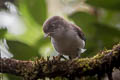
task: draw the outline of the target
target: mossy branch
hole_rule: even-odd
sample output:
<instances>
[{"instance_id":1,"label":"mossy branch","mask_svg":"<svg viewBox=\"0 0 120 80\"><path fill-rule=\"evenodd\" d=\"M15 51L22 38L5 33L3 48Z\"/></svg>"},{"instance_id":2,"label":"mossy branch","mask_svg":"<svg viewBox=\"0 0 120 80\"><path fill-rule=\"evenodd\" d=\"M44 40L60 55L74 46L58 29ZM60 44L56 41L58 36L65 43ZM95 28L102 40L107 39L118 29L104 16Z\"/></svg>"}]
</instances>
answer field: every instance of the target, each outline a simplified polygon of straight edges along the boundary
<instances>
[{"instance_id":1,"label":"mossy branch","mask_svg":"<svg viewBox=\"0 0 120 80\"><path fill-rule=\"evenodd\" d=\"M61 61L56 58L58 57L53 57L53 60L49 60L49 59L46 60L42 58L41 59L37 59L34 61L24 61L12 59L0 59L0 68L1 68L0 72L5 73L9 73L14 75L21 76L26 80L36 80L40 78L44 78L46 77L53 78L58 76L63 77L70 78L68 79L73 79L74 77L91 76L98 74L99 75L98 77L103 75L103 74L107 73L108 75L109 80L112 80L111 74L114 67L116 68L120 68L120 44L114 46L113 47L111 50L107 50L99 52L98 54L91 58L84 58L71 60Z\"/></svg>"}]
</instances>

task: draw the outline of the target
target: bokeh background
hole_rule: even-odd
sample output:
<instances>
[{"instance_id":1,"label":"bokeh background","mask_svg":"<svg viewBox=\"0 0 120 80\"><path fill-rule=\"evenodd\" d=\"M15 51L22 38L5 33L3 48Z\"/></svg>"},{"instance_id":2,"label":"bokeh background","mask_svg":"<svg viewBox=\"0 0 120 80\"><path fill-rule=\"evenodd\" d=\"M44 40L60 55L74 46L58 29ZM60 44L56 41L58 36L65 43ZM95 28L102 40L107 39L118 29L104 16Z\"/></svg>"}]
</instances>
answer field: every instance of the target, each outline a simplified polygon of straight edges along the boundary
<instances>
[{"instance_id":1,"label":"bokeh background","mask_svg":"<svg viewBox=\"0 0 120 80\"><path fill-rule=\"evenodd\" d=\"M43 29L42 31L42 26L45 20L50 17L53 16L57 15L61 16L75 24L81 27L86 37L86 47L84 47L88 50L83 54L82 53L82 57L91 57L95 55L98 52L105 49L110 49L113 45L118 43L119 41L120 43L120 0L0 0L0 39L6 39L9 48L9 52L13 54L13 58L15 59L24 60L34 60L35 57L39 57L56 56L56 53L51 44L49 38L45 39L44 36ZM13 76L13 75L4 74L3 78L5 78L2 80L21 80L21 78ZM56 78L56 80L61 80L58 78ZM89 80L95 80L95 78L91 79Z\"/></svg>"}]
</instances>

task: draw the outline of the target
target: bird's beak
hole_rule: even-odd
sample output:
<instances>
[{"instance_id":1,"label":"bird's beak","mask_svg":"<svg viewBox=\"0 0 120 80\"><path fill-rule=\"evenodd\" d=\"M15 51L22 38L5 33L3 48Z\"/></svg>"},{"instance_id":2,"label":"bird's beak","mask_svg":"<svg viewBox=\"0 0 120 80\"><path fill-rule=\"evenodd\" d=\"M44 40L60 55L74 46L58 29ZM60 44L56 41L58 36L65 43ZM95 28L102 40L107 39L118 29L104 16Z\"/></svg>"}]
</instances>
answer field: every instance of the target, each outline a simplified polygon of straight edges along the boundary
<instances>
[{"instance_id":1,"label":"bird's beak","mask_svg":"<svg viewBox=\"0 0 120 80\"><path fill-rule=\"evenodd\" d=\"M45 33L44 36L44 38L46 38L51 35L49 33Z\"/></svg>"}]
</instances>

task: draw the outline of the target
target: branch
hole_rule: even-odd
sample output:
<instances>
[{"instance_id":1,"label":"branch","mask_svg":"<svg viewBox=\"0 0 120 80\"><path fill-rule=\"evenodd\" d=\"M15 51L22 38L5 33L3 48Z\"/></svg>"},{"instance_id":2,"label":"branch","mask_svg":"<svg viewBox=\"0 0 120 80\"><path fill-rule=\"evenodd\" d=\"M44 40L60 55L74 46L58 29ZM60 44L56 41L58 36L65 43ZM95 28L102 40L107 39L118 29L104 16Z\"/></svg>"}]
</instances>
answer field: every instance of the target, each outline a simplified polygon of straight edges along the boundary
<instances>
[{"instance_id":1,"label":"branch","mask_svg":"<svg viewBox=\"0 0 120 80\"><path fill-rule=\"evenodd\" d=\"M99 75L98 77L102 76L103 74L107 73L108 75L109 80L112 80L112 78L111 74L114 67L116 68L120 68L120 44L113 46L113 49L109 50L102 51L98 53L98 54L91 58L84 58L71 60L61 61L56 58L58 57L53 57L53 60L49 60L49 58L46 60L42 58L41 59L37 59L34 61L24 61L12 59L0 59L0 68L1 68L0 72L5 73L9 73L14 75L21 76L26 80L36 80L40 78L44 78L46 77L53 78L58 76L63 77L65 77L71 79L75 77L79 77L79 78L83 76L93 76L97 74Z\"/></svg>"}]
</instances>

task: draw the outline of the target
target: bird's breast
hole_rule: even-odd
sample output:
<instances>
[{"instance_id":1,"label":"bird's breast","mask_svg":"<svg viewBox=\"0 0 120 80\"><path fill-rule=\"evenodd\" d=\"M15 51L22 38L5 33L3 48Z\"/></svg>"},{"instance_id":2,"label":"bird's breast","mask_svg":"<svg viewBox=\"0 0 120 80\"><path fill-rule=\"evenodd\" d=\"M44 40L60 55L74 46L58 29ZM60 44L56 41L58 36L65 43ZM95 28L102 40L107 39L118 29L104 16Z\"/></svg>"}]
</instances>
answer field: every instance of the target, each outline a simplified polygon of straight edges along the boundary
<instances>
[{"instance_id":1,"label":"bird's breast","mask_svg":"<svg viewBox=\"0 0 120 80\"><path fill-rule=\"evenodd\" d=\"M51 38L51 41L56 51L61 52L59 53L70 52L74 52L79 48L84 48L84 41L79 38L79 36L74 32L71 31L67 32L59 36Z\"/></svg>"}]
</instances>

